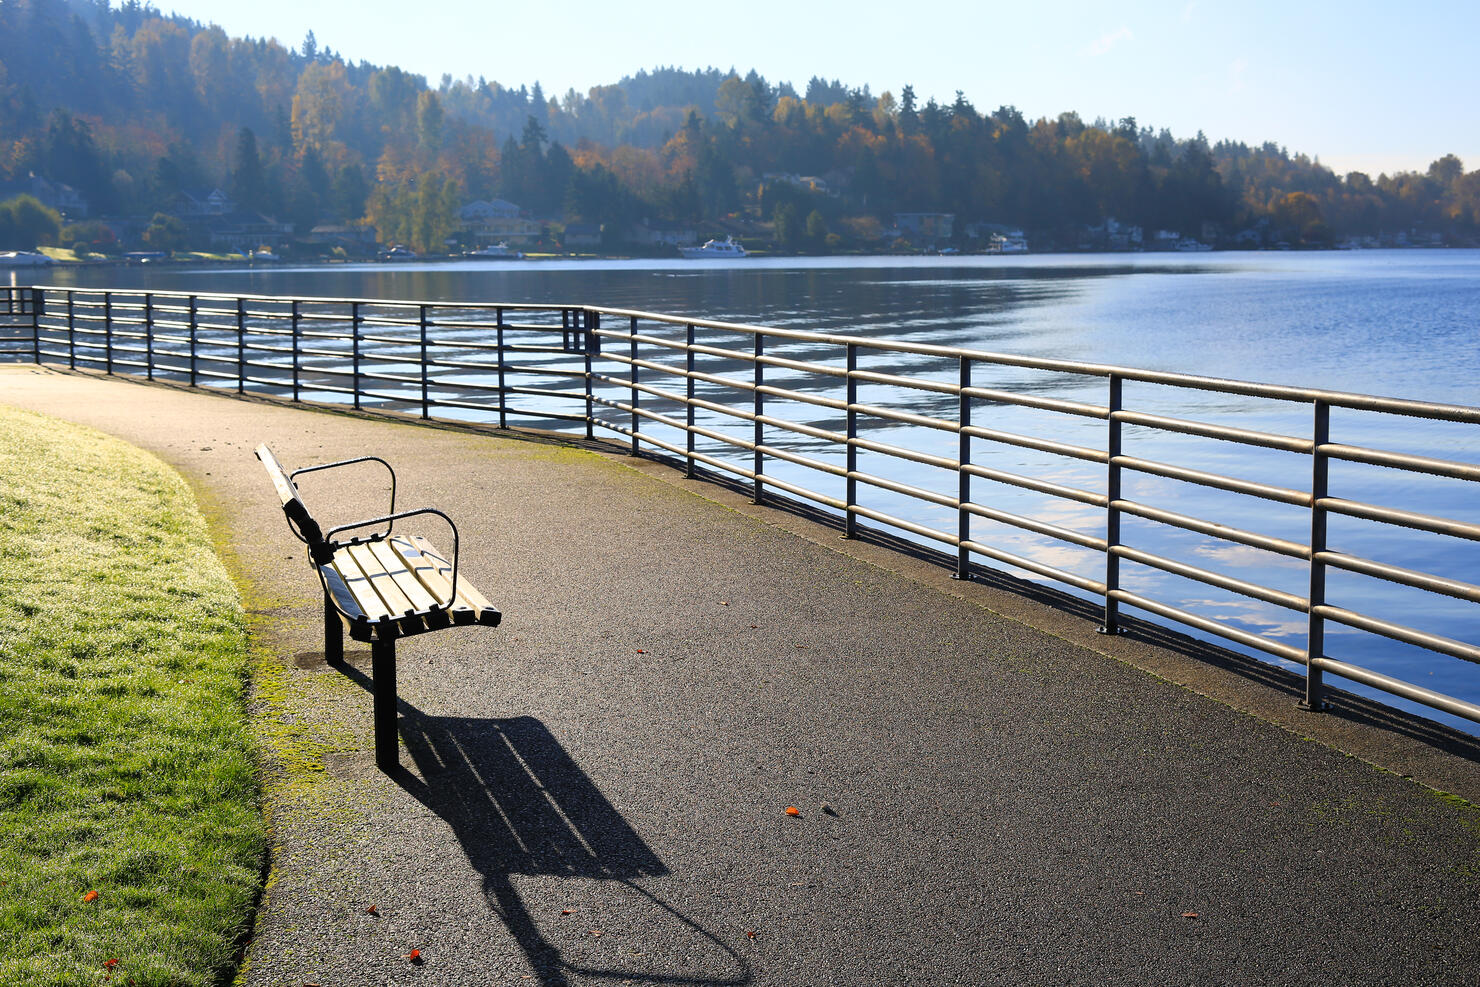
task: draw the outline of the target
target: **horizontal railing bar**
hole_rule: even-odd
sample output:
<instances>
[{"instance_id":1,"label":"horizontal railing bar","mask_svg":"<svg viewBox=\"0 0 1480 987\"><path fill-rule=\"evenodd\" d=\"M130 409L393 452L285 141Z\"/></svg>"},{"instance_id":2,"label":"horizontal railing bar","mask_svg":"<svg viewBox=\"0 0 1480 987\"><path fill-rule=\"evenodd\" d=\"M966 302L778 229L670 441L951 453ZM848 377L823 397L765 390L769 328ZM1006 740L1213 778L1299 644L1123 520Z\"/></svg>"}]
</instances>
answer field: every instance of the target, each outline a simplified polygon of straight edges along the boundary
<instances>
[{"instance_id":1,"label":"horizontal railing bar","mask_svg":"<svg viewBox=\"0 0 1480 987\"><path fill-rule=\"evenodd\" d=\"M1061 455L1077 459L1104 464L1108 461L1108 455L1105 451L1074 445L977 426L964 426L959 429L960 433L973 437L1008 445Z\"/></svg>"},{"instance_id":2,"label":"horizontal railing bar","mask_svg":"<svg viewBox=\"0 0 1480 987\"><path fill-rule=\"evenodd\" d=\"M1233 478L1163 463L1124 456L1117 456L1112 459L1111 464L1122 468L1184 481L1302 507L1310 507L1311 495L1301 491Z\"/></svg>"},{"instance_id":3,"label":"horizontal railing bar","mask_svg":"<svg viewBox=\"0 0 1480 987\"><path fill-rule=\"evenodd\" d=\"M961 392L958 384L937 381L921 378L913 378L877 371L856 370L851 372L844 371L844 375L863 382L887 386L899 387L953 395L957 395Z\"/></svg>"},{"instance_id":4,"label":"horizontal railing bar","mask_svg":"<svg viewBox=\"0 0 1480 987\"><path fill-rule=\"evenodd\" d=\"M1066 414L1103 420L1109 417L1110 412L1107 406L1047 398L1031 395L978 387L968 387L958 391L970 398L1000 404L1004 404L1057 412Z\"/></svg>"},{"instance_id":5,"label":"horizontal railing bar","mask_svg":"<svg viewBox=\"0 0 1480 987\"><path fill-rule=\"evenodd\" d=\"M1315 660L1316 667L1359 683L1480 724L1480 706L1351 664L1327 657Z\"/></svg>"},{"instance_id":6,"label":"horizontal railing bar","mask_svg":"<svg viewBox=\"0 0 1480 987\"><path fill-rule=\"evenodd\" d=\"M1329 512L1362 519L1382 522L1404 527L1473 540L1480 541L1480 525L1415 513L1394 508L1386 508L1345 499L1328 497L1320 500L1317 506Z\"/></svg>"},{"instance_id":7,"label":"horizontal railing bar","mask_svg":"<svg viewBox=\"0 0 1480 987\"><path fill-rule=\"evenodd\" d=\"M1003 550L974 541L969 540L960 544L974 553L1075 587L1090 593L1103 596L1106 590L1105 583L1080 576Z\"/></svg>"},{"instance_id":8,"label":"horizontal railing bar","mask_svg":"<svg viewBox=\"0 0 1480 987\"><path fill-rule=\"evenodd\" d=\"M849 513L864 517L937 541L954 546L960 544L957 537L893 515L859 505L854 505L848 508Z\"/></svg>"},{"instance_id":9,"label":"horizontal railing bar","mask_svg":"<svg viewBox=\"0 0 1480 987\"><path fill-rule=\"evenodd\" d=\"M1309 603L1307 598L1263 586L1207 570L1125 545L1110 546L1109 552L1119 557L1185 578L1221 588L1235 593L1302 613L1308 613Z\"/></svg>"},{"instance_id":10,"label":"horizontal railing bar","mask_svg":"<svg viewBox=\"0 0 1480 987\"><path fill-rule=\"evenodd\" d=\"M1307 662L1306 652L1302 649L1279 643L1196 614L1123 590L1113 590L1107 596L1117 601L1242 644L1250 648L1303 664Z\"/></svg>"},{"instance_id":11,"label":"horizontal railing bar","mask_svg":"<svg viewBox=\"0 0 1480 987\"><path fill-rule=\"evenodd\" d=\"M966 464L960 468L969 475L1097 507L1106 507L1109 499L1106 495L1048 481L972 464Z\"/></svg>"},{"instance_id":12,"label":"horizontal railing bar","mask_svg":"<svg viewBox=\"0 0 1480 987\"><path fill-rule=\"evenodd\" d=\"M860 449L939 468L955 471L961 467L958 460L910 450L895 445L861 438L849 439L844 434L838 441L842 444L851 445Z\"/></svg>"},{"instance_id":13,"label":"horizontal railing bar","mask_svg":"<svg viewBox=\"0 0 1480 987\"><path fill-rule=\"evenodd\" d=\"M1315 553L1315 561L1332 567L1338 568L1472 602L1480 603L1480 586L1372 560L1333 551Z\"/></svg>"},{"instance_id":14,"label":"horizontal railing bar","mask_svg":"<svg viewBox=\"0 0 1480 987\"><path fill-rule=\"evenodd\" d=\"M1396 640L1480 664L1480 647L1339 607L1327 605L1313 607L1313 612L1320 617Z\"/></svg>"},{"instance_id":15,"label":"horizontal railing bar","mask_svg":"<svg viewBox=\"0 0 1480 987\"><path fill-rule=\"evenodd\" d=\"M1309 547L1305 544L1252 532L1127 500L1116 500L1112 506L1120 512L1148 519L1179 528L1246 545L1296 559L1307 560L1310 556Z\"/></svg>"},{"instance_id":16,"label":"horizontal railing bar","mask_svg":"<svg viewBox=\"0 0 1480 987\"><path fill-rule=\"evenodd\" d=\"M946 431L955 432L960 428L959 422L897 410L875 405L855 404L848 409L858 414Z\"/></svg>"},{"instance_id":17,"label":"horizontal railing bar","mask_svg":"<svg viewBox=\"0 0 1480 987\"><path fill-rule=\"evenodd\" d=\"M845 471L839 475L880 488L953 509L960 509L960 504L956 498L898 481L891 480L861 471Z\"/></svg>"},{"instance_id":18,"label":"horizontal railing bar","mask_svg":"<svg viewBox=\"0 0 1480 987\"><path fill-rule=\"evenodd\" d=\"M1480 480L1480 465L1346 445L1329 443L1321 446L1321 453L1331 458L1358 463L1388 467L1426 474L1473 481Z\"/></svg>"},{"instance_id":19,"label":"horizontal railing bar","mask_svg":"<svg viewBox=\"0 0 1480 987\"><path fill-rule=\"evenodd\" d=\"M966 503L960 508L975 516L1007 524L1017 528L1030 531L1101 552L1107 551L1107 543L1105 539L1092 536L1061 526L974 503Z\"/></svg>"},{"instance_id":20,"label":"horizontal railing bar","mask_svg":"<svg viewBox=\"0 0 1480 987\"><path fill-rule=\"evenodd\" d=\"M1219 439L1247 445L1308 454L1314 449L1314 442L1310 440L1259 431L1210 424L1196 421L1130 411L1116 411L1111 418L1124 424L1139 425L1156 429Z\"/></svg>"}]
</instances>

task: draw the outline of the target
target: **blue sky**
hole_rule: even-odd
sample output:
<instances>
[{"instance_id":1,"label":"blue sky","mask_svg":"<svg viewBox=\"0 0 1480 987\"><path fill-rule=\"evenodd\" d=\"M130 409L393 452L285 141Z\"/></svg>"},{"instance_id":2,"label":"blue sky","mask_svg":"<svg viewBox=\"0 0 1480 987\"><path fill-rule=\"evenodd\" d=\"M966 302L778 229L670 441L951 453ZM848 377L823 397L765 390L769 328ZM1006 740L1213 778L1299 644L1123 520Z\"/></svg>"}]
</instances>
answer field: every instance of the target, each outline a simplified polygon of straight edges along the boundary
<instances>
[{"instance_id":1,"label":"blue sky","mask_svg":"<svg viewBox=\"0 0 1480 987\"><path fill-rule=\"evenodd\" d=\"M437 82L443 74L480 77L514 86L540 81L549 96L587 89L657 65L757 69L773 83L790 80L800 91L813 74L882 92L913 84L918 95L949 102L960 88L980 111L1011 103L1031 118L1073 110L1086 119L1131 117L1183 137L1202 129L1211 140L1271 141L1318 157L1339 172L1420 170L1445 153L1457 153L1470 171L1480 167L1480 2L1327 0L1154 0L1150 2L939 0L911 5L900 0L684 2L389 0L326 3L300 0L153 0L160 9L219 24L232 35L270 36L296 47L308 31L349 60L398 65Z\"/></svg>"}]
</instances>

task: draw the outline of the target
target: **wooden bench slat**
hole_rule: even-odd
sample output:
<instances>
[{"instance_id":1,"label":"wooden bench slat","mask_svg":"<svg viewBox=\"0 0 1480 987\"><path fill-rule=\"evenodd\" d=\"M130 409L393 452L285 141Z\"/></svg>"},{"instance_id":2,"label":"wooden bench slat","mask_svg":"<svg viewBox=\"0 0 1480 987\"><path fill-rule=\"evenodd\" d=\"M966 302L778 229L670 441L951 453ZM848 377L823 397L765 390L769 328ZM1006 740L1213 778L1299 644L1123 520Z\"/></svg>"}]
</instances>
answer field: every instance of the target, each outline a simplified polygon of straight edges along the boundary
<instances>
[{"instance_id":1,"label":"wooden bench slat","mask_svg":"<svg viewBox=\"0 0 1480 987\"><path fill-rule=\"evenodd\" d=\"M296 488L285 471L265 444L260 444L256 450L256 454L268 472L281 501L285 504L298 497Z\"/></svg>"},{"instance_id":2,"label":"wooden bench slat","mask_svg":"<svg viewBox=\"0 0 1480 987\"><path fill-rule=\"evenodd\" d=\"M355 559L345 552L338 552L330 564L335 568L353 596L354 606L350 610L357 610L364 615L364 619L373 622L388 619L393 615L375 591L368 576L360 569Z\"/></svg>"},{"instance_id":3,"label":"wooden bench slat","mask_svg":"<svg viewBox=\"0 0 1480 987\"><path fill-rule=\"evenodd\" d=\"M438 606L438 602L415 577L407 566L406 561L390 545L383 541L376 541L369 546L377 559L393 579L396 585L405 595L415 611L421 613Z\"/></svg>"},{"instance_id":4,"label":"wooden bench slat","mask_svg":"<svg viewBox=\"0 0 1480 987\"><path fill-rule=\"evenodd\" d=\"M399 617L411 614L417 609L397 584L395 579L369 545L355 545L345 549L352 557L370 581L371 586L379 596L392 616Z\"/></svg>"},{"instance_id":5,"label":"wooden bench slat","mask_svg":"<svg viewBox=\"0 0 1480 987\"><path fill-rule=\"evenodd\" d=\"M323 582L340 613L352 613L359 612L360 608L353 594L345 583L339 572L331 565L326 564L318 567L323 578Z\"/></svg>"},{"instance_id":6,"label":"wooden bench slat","mask_svg":"<svg viewBox=\"0 0 1480 987\"><path fill-rule=\"evenodd\" d=\"M449 566L444 573L438 563L425 555L421 549L406 536L393 536L388 542L405 562L409 570L435 600L438 607L446 607L450 601L451 589L447 574L451 574Z\"/></svg>"},{"instance_id":7,"label":"wooden bench slat","mask_svg":"<svg viewBox=\"0 0 1480 987\"><path fill-rule=\"evenodd\" d=\"M485 621L496 624L501 615L474 586L459 573L457 584L458 604L470 608L479 622ZM437 564L440 571L444 572L443 581L450 581L451 563L436 550L424 537L413 535L409 540L420 549L423 555Z\"/></svg>"}]
</instances>

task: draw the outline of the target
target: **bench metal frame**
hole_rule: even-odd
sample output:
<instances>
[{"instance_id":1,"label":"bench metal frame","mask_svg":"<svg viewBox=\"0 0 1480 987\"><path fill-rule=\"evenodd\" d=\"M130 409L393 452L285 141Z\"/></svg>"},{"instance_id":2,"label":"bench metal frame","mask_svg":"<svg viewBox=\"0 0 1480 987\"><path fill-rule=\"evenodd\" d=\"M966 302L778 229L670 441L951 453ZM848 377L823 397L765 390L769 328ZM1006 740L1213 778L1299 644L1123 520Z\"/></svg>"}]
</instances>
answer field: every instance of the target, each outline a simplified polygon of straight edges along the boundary
<instances>
[{"instance_id":1,"label":"bench metal frame","mask_svg":"<svg viewBox=\"0 0 1480 987\"><path fill-rule=\"evenodd\" d=\"M428 507L395 512L396 472L383 458L367 456L285 471L264 443L255 452L275 484L293 535L305 544L320 580L324 601L324 654L327 662L338 663L344 660L344 635L371 645L372 663L374 740L376 764L388 772L399 765L395 652L395 640L456 625L477 624L497 627L502 617L472 586L459 580L460 535L454 521L442 511ZM296 477L364 462L379 462L391 475L390 513L335 526L325 532L301 499ZM446 522L454 538L450 563L419 536L393 536L395 521L432 514ZM396 573L384 567L384 552L373 554L382 568L380 575L391 581L395 594L412 607L392 606L385 595L390 586L377 587L372 573L363 571L363 553L351 553L353 547L385 543L394 562L404 567ZM385 524L385 530L340 540L336 536L348 531ZM342 566L362 571L367 581L357 589L341 570ZM432 601L432 606L418 606L404 590L409 585L416 589L416 595ZM432 581L420 574L428 570L436 574ZM380 611L372 618L367 602ZM413 556L430 565L413 565Z\"/></svg>"}]
</instances>

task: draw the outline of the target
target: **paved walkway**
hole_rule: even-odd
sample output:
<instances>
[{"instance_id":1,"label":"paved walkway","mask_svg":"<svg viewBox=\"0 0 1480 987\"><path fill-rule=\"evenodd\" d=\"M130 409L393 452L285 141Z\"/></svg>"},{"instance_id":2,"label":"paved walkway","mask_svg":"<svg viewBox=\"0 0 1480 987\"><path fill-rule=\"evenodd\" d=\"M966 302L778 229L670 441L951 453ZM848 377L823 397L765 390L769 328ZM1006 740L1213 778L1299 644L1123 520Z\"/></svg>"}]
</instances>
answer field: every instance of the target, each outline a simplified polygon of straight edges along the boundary
<instances>
[{"instance_id":1,"label":"paved walkway","mask_svg":"<svg viewBox=\"0 0 1480 987\"><path fill-rule=\"evenodd\" d=\"M1289 680L1260 666L1199 660L1139 639L1096 639L1090 621L990 586L951 584L940 571L678 477L665 468L527 440L389 423L23 367L0 370L0 400L93 425L157 452L190 479L238 571L265 655L253 708L273 755L271 799L277 859L244 975L247 984L1343 984L1475 983L1480 965L1480 811L1438 796L1399 773L1475 797L1480 750L1471 742L1353 705L1330 717L1296 713ZM402 772L387 777L372 768L365 654L336 669L319 656L318 589L251 449L263 439L291 466L376 452L399 467L402 506L441 505L461 524L466 574L505 610L504 627L431 634L400 645ZM375 512L379 490L357 497L305 478L305 495L324 512Z\"/></svg>"}]
</instances>

